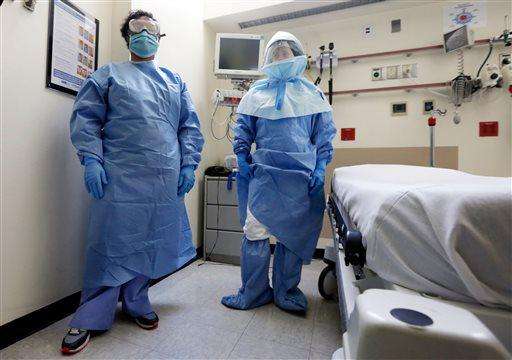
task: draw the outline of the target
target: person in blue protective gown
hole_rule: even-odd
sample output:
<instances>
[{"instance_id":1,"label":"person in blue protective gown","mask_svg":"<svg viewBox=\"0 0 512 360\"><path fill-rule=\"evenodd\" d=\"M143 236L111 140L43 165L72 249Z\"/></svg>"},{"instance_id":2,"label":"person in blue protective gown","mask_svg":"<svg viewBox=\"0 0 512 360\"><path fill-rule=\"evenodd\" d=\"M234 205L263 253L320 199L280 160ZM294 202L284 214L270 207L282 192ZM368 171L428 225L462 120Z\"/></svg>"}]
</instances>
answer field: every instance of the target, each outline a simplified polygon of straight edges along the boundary
<instances>
[{"instance_id":1,"label":"person in blue protective gown","mask_svg":"<svg viewBox=\"0 0 512 360\"><path fill-rule=\"evenodd\" d=\"M85 80L77 96L70 121L71 140L78 152L78 156L84 168L85 185L92 198L88 228L85 271L81 303L70 323L70 328L62 343L62 353L76 353L88 344L91 331L109 330L113 322L118 299L122 300L122 310L143 329L154 329L158 324L158 317L151 307L148 296L150 280L164 276L179 268L196 256L183 197L194 185L194 172L198 165L203 144L199 120L185 84L178 74L155 63L154 58L161 36L159 24L149 12L135 11L129 14L120 30L131 52L131 61L111 63L100 68Z\"/></svg>"},{"instance_id":2,"label":"person in blue protective gown","mask_svg":"<svg viewBox=\"0 0 512 360\"><path fill-rule=\"evenodd\" d=\"M234 150L237 157L239 172L237 180L240 217L244 232L241 249L241 265L242 285L237 294L223 297L221 303L228 307L243 310L258 307L273 301L281 309L294 312L306 312L308 300L298 287L300 281L302 265L309 262L313 255L322 226L325 207L324 182L326 165L331 161L333 151L331 142L336 132L333 122L332 111L321 90L302 76L308 62L302 46L293 35L285 32L277 32L266 46L263 71L268 77L256 82L242 99L237 111L239 115L235 129ZM272 287L269 282L270 251L269 238L273 234L277 239L273 262ZM256 143L256 151L251 154L251 145Z\"/></svg>"}]
</instances>

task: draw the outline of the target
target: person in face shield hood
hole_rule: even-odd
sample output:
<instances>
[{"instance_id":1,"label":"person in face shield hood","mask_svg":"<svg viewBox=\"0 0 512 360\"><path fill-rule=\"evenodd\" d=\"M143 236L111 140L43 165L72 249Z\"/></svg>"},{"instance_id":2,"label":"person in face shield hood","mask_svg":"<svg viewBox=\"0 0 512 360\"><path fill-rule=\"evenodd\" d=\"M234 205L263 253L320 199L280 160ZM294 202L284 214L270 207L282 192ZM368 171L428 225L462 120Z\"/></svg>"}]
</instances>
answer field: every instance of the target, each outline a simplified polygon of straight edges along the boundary
<instances>
[{"instance_id":1,"label":"person in face shield hood","mask_svg":"<svg viewBox=\"0 0 512 360\"><path fill-rule=\"evenodd\" d=\"M96 71L84 81L76 99L70 121L71 140L84 167L86 188L92 197L87 240L85 272L81 303L70 323L70 329L62 343L62 353L77 353L87 345L91 331L109 329L113 322L118 300L122 300L122 310L144 329L155 329L159 320L149 301L148 292L150 280L169 274L195 257L196 252L191 240L191 232L183 198L194 184L194 172L198 165L203 144L199 120L186 85L178 74L156 64L154 59L161 37L159 25L150 13L138 10L130 13L120 30L131 53L131 61L107 64Z\"/></svg>"},{"instance_id":2,"label":"person in face shield hood","mask_svg":"<svg viewBox=\"0 0 512 360\"><path fill-rule=\"evenodd\" d=\"M332 110L321 91L303 76L307 61L302 45L292 34L278 31L271 39L266 47L263 71L268 77L256 82L242 99L237 111L239 116L235 130L234 151L237 156L239 172L237 181L240 217L244 231L242 242L241 267L242 285L237 294L223 297L222 304L234 309L251 309L273 301L282 309L295 312L306 312L308 300L298 287L300 281L302 264L310 262L322 227L325 202L323 187L326 165L331 161L333 149L331 143L336 131L333 123ZM273 267L272 288L269 283L268 274L270 262L269 235L277 237ZM256 145L256 150L252 155L250 151L253 141Z\"/></svg>"}]
</instances>

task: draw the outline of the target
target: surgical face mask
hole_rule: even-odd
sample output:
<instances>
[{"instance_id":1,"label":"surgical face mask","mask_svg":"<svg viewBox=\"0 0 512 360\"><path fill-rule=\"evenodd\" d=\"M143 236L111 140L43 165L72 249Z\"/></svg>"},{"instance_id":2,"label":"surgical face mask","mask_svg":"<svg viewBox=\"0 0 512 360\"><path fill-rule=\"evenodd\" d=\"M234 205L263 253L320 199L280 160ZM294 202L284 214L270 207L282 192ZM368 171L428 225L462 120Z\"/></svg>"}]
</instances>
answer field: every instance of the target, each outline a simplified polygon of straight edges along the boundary
<instances>
[{"instance_id":1,"label":"surgical face mask","mask_svg":"<svg viewBox=\"0 0 512 360\"><path fill-rule=\"evenodd\" d=\"M283 80L288 80L300 76L304 71L306 67L307 63L306 56L298 56L290 59L274 62L270 64L263 67L262 70L270 79Z\"/></svg>"},{"instance_id":2,"label":"surgical face mask","mask_svg":"<svg viewBox=\"0 0 512 360\"><path fill-rule=\"evenodd\" d=\"M129 40L129 47L130 51L134 53L138 56L142 58L147 58L153 56L157 52L159 44L157 36L150 34L145 30L140 33L130 35Z\"/></svg>"}]
</instances>

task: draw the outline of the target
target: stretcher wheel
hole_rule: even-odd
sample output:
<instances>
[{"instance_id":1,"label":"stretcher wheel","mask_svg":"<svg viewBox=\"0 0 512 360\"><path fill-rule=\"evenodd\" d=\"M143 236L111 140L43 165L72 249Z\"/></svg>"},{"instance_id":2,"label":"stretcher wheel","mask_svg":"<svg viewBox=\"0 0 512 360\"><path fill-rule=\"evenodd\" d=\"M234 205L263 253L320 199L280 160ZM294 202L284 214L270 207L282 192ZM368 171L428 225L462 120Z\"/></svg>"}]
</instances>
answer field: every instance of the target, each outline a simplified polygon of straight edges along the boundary
<instances>
[{"instance_id":1,"label":"stretcher wheel","mask_svg":"<svg viewBox=\"0 0 512 360\"><path fill-rule=\"evenodd\" d=\"M320 274L318 281L318 288L319 292L324 299L329 300L336 300L338 295L337 290L337 284L336 277L335 266L329 265L324 268Z\"/></svg>"}]
</instances>

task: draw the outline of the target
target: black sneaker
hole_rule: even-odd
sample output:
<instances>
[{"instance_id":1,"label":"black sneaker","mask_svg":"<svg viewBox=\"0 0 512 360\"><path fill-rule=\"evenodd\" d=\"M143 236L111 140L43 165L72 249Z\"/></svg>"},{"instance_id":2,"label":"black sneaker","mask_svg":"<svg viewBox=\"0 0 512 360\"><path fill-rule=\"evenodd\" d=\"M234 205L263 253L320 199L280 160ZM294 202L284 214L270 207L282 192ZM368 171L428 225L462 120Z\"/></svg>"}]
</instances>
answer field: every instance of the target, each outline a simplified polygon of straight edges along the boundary
<instances>
[{"instance_id":1,"label":"black sneaker","mask_svg":"<svg viewBox=\"0 0 512 360\"><path fill-rule=\"evenodd\" d=\"M90 338L90 331L81 329L71 328L68 332L64 338L62 342L61 351L64 354L74 354L80 351L88 345Z\"/></svg>"},{"instance_id":2,"label":"black sneaker","mask_svg":"<svg viewBox=\"0 0 512 360\"><path fill-rule=\"evenodd\" d=\"M151 312L151 313L134 318L135 323L140 327L147 330L152 330L157 328L158 326L159 319L156 313L155 312Z\"/></svg>"}]
</instances>

